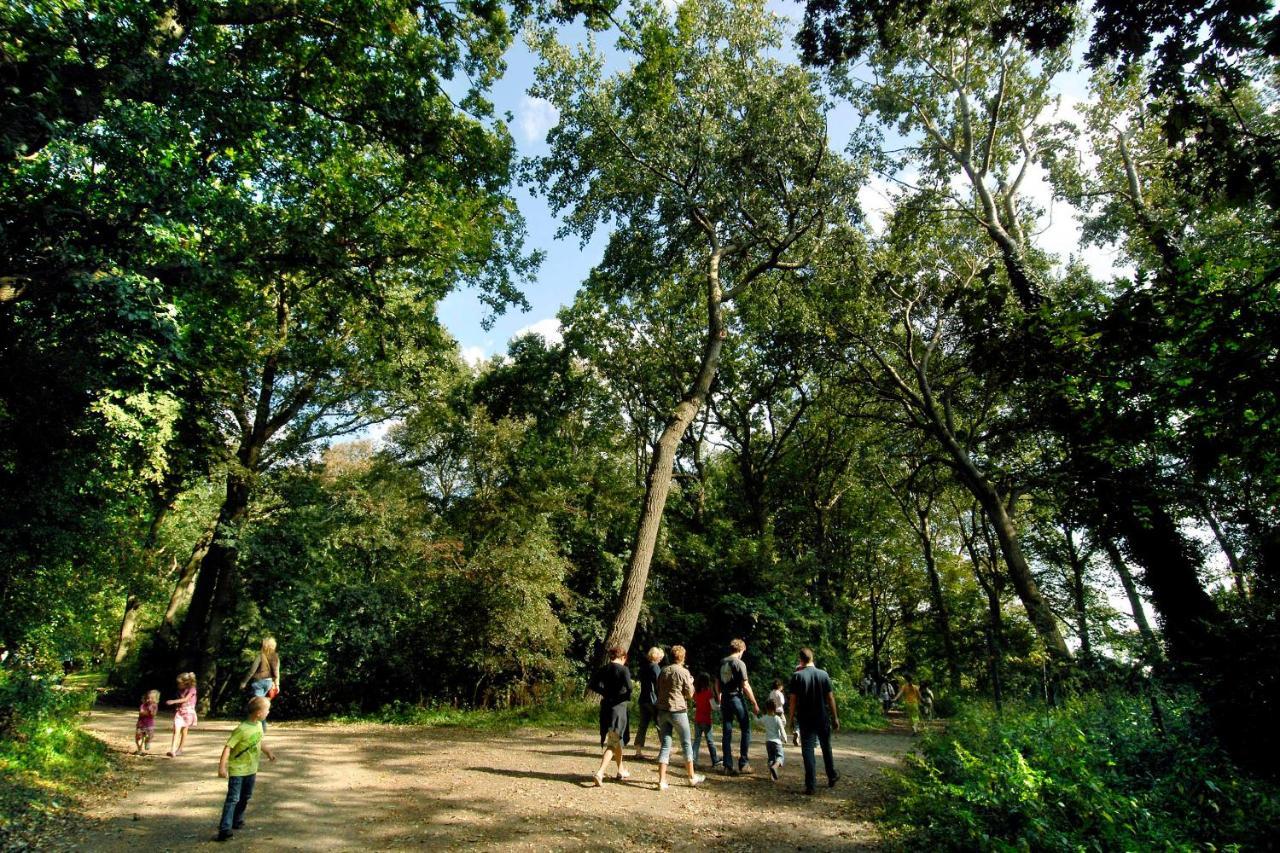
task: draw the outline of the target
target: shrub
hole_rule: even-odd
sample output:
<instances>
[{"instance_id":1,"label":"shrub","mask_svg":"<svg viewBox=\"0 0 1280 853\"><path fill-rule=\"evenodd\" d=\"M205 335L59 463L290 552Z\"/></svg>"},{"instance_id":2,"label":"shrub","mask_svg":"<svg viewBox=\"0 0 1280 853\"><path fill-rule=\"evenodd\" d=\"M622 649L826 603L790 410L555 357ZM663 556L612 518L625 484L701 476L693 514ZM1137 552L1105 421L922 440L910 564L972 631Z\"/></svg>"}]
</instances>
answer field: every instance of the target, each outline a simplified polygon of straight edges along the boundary
<instances>
[{"instance_id":1,"label":"shrub","mask_svg":"<svg viewBox=\"0 0 1280 853\"><path fill-rule=\"evenodd\" d=\"M908 769L899 778L902 796L889 808L888 821L908 843L949 850L1083 850L1195 848L1232 849L1263 847L1280 821L1280 791L1266 783L1241 775L1211 742L1188 696L1173 696L1164 701L1165 732L1159 731L1144 700L1123 693L1076 698L1057 710L1012 709L998 717L989 707L971 706L961 712L944 733L924 739L920 755L908 757Z\"/></svg>"}]
</instances>

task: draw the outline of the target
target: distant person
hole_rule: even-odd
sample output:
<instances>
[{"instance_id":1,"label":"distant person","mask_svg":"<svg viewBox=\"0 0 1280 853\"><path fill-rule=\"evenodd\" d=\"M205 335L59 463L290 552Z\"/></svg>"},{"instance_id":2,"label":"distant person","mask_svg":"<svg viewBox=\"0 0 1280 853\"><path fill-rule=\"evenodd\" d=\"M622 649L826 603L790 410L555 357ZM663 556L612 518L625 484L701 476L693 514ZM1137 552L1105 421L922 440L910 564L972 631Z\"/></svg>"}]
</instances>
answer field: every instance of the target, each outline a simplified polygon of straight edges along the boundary
<instances>
[{"instance_id":1,"label":"distant person","mask_svg":"<svg viewBox=\"0 0 1280 853\"><path fill-rule=\"evenodd\" d=\"M801 748L805 774L805 793L812 795L816 790L815 742L821 746L829 787L834 787L839 777L835 769L830 742L831 732L839 730L839 720L832 683L827 673L815 666L813 651L803 647L798 654L800 667L791 677L789 688L791 716L799 723L801 734Z\"/></svg>"},{"instance_id":2,"label":"distant person","mask_svg":"<svg viewBox=\"0 0 1280 853\"><path fill-rule=\"evenodd\" d=\"M773 684L773 688L766 699L773 700L775 709L774 713L783 718L783 727L785 730L786 710L786 702L784 694L784 682L780 679L774 679Z\"/></svg>"},{"instance_id":3,"label":"distant person","mask_svg":"<svg viewBox=\"0 0 1280 853\"><path fill-rule=\"evenodd\" d=\"M927 720L934 720L934 696L929 681L923 681L920 686L920 705L922 717Z\"/></svg>"},{"instance_id":4,"label":"distant person","mask_svg":"<svg viewBox=\"0 0 1280 853\"><path fill-rule=\"evenodd\" d=\"M275 638L269 635L263 638L260 649L250 669L239 686L243 690L247 687L253 696L262 696L273 700L281 688L281 666Z\"/></svg>"},{"instance_id":5,"label":"distant person","mask_svg":"<svg viewBox=\"0 0 1280 853\"><path fill-rule=\"evenodd\" d=\"M751 718L746 704L750 701L751 713L758 715L760 710L749 682L747 667L741 659L746 649L745 641L736 638L730 642L731 653L721 661L715 685L717 698L721 706L723 736L722 745L724 769L729 775L748 774L753 772L748 759L751 739ZM733 726L736 721L740 728L740 752L736 768L733 761L732 748Z\"/></svg>"},{"instance_id":6,"label":"distant person","mask_svg":"<svg viewBox=\"0 0 1280 853\"><path fill-rule=\"evenodd\" d=\"M146 754L149 750L155 728L155 719L159 709L160 691L156 690L150 690L142 697L135 729L136 754Z\"/></svg>"},{"instance_id":7,"label":"distant person","mask_svg":"<svg viewBox=\"0 0 1280 853\"><path fill-rule=\"evenodd\" d=\"M714 710L716 706L710 674L702 672L695 679L694 707L695 705L693 747L696 764L701 742L704 735L709 752L712 768L716 767L719 763L712 733Z\"/></svg>"},{"instance_id":8,"label":"distant person","mask_svg":"<svg viewBox=\"0 0 1280 853\"><path fill-rule=\"evenodd\" d=\"M659 790L668 789L667 772L672 746L672 732L679 732L690 787L704 782L706 777L696 774L694 766L694 754L688 716L688 701L694 697L694 678L683 665L687 653L683 646L676 645L671 648L672 663L662 670L657 684L659 720L659 730L661 737L661 746L658 758Z\"/></svg>"},{"instance_id":9,"label":"distant person","mask_svg":"<svg viewBox=\"0 0 1280 853\"><path fill-rule=\"evenodd\" d=\"M881 686L879 692L879 696L884 714L888 715L895 700L895 690L891 682L885 681Z\"/></svg>"},{"instance_id":10,"label":"distant person","mask_svg":"<svg viewBox=\"0 0 1280 853\"><path fill-rule=\"evenodd\" d=\"M611 756L616 762L616 778L620 781L630 776L624 765L624 748L629 742L629 705L632 693L632 681L630 672L626 665L627 655L625 650L619 647L609 649L610 662L598 670L589 687L601 696L600 709L600 739L602 754L600 766L593 776L597 786L602 786L605 771Z\"/></svg>"},{"instance_id":11,"label":"distant person","mask_svg":"<svg viewBox=\"0 0 1280 853\"><path fill-rule=\"evenodd\" d=\"M894 697L894 701L901 700L911 725L913 734L919 734L920 718L920 706L921 696L920 689L913 683L911 675L906 673L901 686Z\"/></svg>"},{"instance_id":12,"label":"distant person","mask_svg":"<svg viewBox=\"0 0 1280 853\"><path fill-rule=\"evenodd\" d=\"M658 713L657 706L657 680L661 672L660 662L664 656L663 650L657 647L651 647L647 654L647 660L641 664L639 675L641 687L639 699L640 722L636 738L636 750L634 756L635 760L644 760L644 748L649 727L652 723L656 726Z\"/></svg>"},{"instance_id":13,"label":"distant person","mask_svg":"<svg viewBox=\"0 0 1280 853\"><path fill-rule=\"evenodd\" d=\"M787 735L785 723L785 716L779 712L779 708L772 692L765 704L764 713L760 718L765 731L767 756L770 776L773 781L777 781L785 759L785 743Z\"/></svg>"},{"instance_id":14,"label":"distant person","mask_svg":"<svg viewBox=\"0 0 1280 853\"><path fill-rule=\"evenodd\" d=\"M185 672L176 677L180 696L166 701L165 705L178 705L174 718L172 740L170 750L166 753L169 758L181 756L188 729L196 726L198 721L196 710L197 692L196 685L197 681L194 672Z\"/></svg>"},{"instance_id":15,"label":"distant person","mask_svg":"<svg viewBox=\"0 0 1280 853\"><path fill-rule=\"evenodd\" d=\"M216 840L222 842L233 838L233 830L243 828L245 811L254 791L261 753L273 762L276 758L263 742L265 731L264 722L270 711L270 700L263 696L255 696L248 701L247 718L234 729L223 748L219 761L218 776L229 780Z\"/></svg>"}]
</instances>

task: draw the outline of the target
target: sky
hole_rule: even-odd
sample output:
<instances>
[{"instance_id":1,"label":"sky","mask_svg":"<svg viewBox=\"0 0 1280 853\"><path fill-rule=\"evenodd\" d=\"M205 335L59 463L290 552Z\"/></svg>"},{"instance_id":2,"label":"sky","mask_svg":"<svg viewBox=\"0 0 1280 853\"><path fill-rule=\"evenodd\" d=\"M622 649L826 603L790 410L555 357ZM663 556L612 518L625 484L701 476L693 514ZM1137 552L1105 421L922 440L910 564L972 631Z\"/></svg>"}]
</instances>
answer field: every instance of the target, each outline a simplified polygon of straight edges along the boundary
<instances>
[{"instance_id":1,"label":"sky","mask_svg":"<svg viewBox=\"0 0 1280 853\"><path fill-rule=\"evenodd\" d=\"M496 317L490 330L481 325L490 313L471 290L463 289L450 294L438 307L439 319L458 341L463 357L472 364L505 352L510 339L532 331L558 341L557 311L572 301L579 285L602 256L609 235L603 228L583 247L575 235L557 240L558 218L528 187L518 186L513 193L527 224L527 248L545 251L545 259L535 277L522 288L530 307L526 313L514 308ZM545 136L558 120L556 109L549 103L529 96L526 89L533 78L536 60L521 38L508 51L506 72L489 94L499 115L510 114L509 126L520 156L531 157L547 153ZM1025 185L1030 198L1047 211L1046 221L1035 238L1039 246L1065 259L1078 250L1079 224L1071 208L1063 201L1054 201L1039 169L1035 167ZM890 207L891 183L876 177L859 195L873 228L881 212ZM831 148L842 151L857 121L853 109L836 108L828 117ZM1085 99L1085 78L1077 72L1061 77L1062 117L1068 117L1074 105ZM1085 256L1086 264L1098 275L1114 274L1111 253L1094 249ZM794 0L771 0L769 8L798 24L802 5ZM564 41L581 41L586 33L581 26L563 28L559 37ZM611 40L606 33L598 38L606 50Z\"/></svg>"}]
</instances>

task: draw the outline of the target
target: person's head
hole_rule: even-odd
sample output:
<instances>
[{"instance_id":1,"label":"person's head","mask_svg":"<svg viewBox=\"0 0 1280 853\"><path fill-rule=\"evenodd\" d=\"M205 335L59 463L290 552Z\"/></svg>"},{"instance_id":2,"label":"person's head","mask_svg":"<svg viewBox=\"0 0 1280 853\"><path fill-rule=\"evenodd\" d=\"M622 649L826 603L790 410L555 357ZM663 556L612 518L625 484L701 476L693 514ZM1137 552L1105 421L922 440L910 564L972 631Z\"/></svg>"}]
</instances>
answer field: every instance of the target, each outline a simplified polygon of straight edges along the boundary
<instances>
[{"instance_id":1,"label":"person's head","mask_svg":"<svg viewBox=\"0 0 1280 853\"><path fill-rule=\"evenodd\" d=\"M814 662L814 653L809 647L802 647L798 653L798 660L802 665L807 666Z\"/></svg>"},{"instance_id":2,"label":"person's head","mask_svg":"<svg viewBox=\"0 0 1280 853\"><path fill-rule=\"evenodd\" d=\"M627 655L626 650L618 646L614 646L608 650L609 660L616 662L625 662Z\"/></svg>"},{"instance_id":3,"label":"person's head","mask_svg":"<svg viewBox=\"0 0 1280 853\"><path fill-rule=\"evenodd\" d=\"M774 690L780 690L784 687L784 683L781 679L775 678L772 684Z\"/></svg>"},{"instance_id":4,"label":"person's head","mask_svg":"<svg viewBox=\"0 0 1280 853\"><path fill-rule=\"evenodd\" d=\"M930 680L925 680L920 683L920 687L923 689L928 689L930 686Z\"/></svg>"},{"instance_id":5,"label":"person's head","mask_svg":"<svg viewBox=\"0 0 1280 853\"><path fill-rule=\"evenodd\" d=\"M903 682L909 685L915 684L911 672L905 672L902 674Z\"/></svg>"},{"instance_id":6,"label":"person's head","mask_svg":"<svg viewBox=\"0 0 1280 853\"><path fill-rule=\"evenodd\" d=\"M269 657L275 654L277 647L276 639L272 635L267 635L262 639L261 650L262 654Z\"/></svg>"},{"instance_id":7,"label":"person's head","mask_svg":"<svg viewBox=\"0 0 1280 853\"><path fill-rule=\"evenodd\" d=\"M739 638L736 638L730 641L729 646L731 654L740 654L746 651L746 646L745 641Z\"/></svg>"},{"instance_id":8,"label":"person's head","mask_svg":"<svg viewBox=\"0 0 1280 853\"><path fill-rule=\"evenodd\" d=\"M776 714L778 707L776 701L773 697L768 697L763 705L766 714Z\"/></svg>"},{"instance_id":9,"label":"person's head","mask_svg":"<svg viewBox=\"0 0 1280 853\"><path fill-rule=\"evenodd\" d=\"M180 689L184 689L195 687L197 682L194 672L183 672L177 678L177 684Z\"/></svg>"},{"instance_id":10,"label":"person's head","mask_svg":"<svg viewBox=\"0 0 1280 853\"><path fill-rule=\"evenodd\" d=\"M679 644L671 646L671 654L673 663L678 665L683 663L686 657L686 648Z\"/></svg>"},{"instance_id":11,"label":"person's head","mask_svg":"<svg viewBox=\"0 0 1280 853\"><path fill-rule=\"evenodd\" d=\"M154 689L146 692L144 696L144 701L150 703L157 703L159 700L161 695L159 690L154 690Z\"/></svg>"},{"instance_id":12,"label":"person's head","mask_svg":"<svg viewBox=\"0 0 1280 853\"><path fill-rule=\"evenodd\" d=\"M649 649L647 656L650 662L655 664L660 662L664 658L664 653L662 649L656 646Z\"/></svg>"},{"instance_id":13,"label":"person's head","mask_svg":"<svg viewBox=\"0 0 1280 853\"><path fill-rule=\"evenodd\" d=\"M709 674L705 672L700 672L695 677L695 690L699 692L710 689L711 687L711 679Z\"/></svg>"},{"instance_id":14,"label":"person's head","mask_svg":"<svg viewBox=\"0 0 1280 853\"><path fill-rule=\"evenodd\" d=\"M247 718L251 721L260 721L266 718L269 714L271 705L270 700L263 696L255 696L248 701L247 706Z\"/></svg>"}]
</instances>

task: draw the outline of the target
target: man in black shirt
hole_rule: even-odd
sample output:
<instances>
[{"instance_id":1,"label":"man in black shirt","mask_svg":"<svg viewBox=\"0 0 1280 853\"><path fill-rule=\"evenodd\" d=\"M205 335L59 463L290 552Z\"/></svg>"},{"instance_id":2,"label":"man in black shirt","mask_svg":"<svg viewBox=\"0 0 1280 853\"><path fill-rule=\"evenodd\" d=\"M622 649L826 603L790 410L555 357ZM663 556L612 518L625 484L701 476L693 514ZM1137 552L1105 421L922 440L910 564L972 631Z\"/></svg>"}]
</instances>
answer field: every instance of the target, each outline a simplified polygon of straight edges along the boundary
<instances>
[{"instance_id":1,"label":"man in black shirt","mask_svg":"<svg viewBox=\"0 0 1280 853\"><path fill-rule=\"evenodd\" d=\"M721 661L718 675L714 682L716 696L721 706L723 733L723 761L725 772L731 775L753 772L749 762L749 750L751 739L751 718L748 713L746 702L749 701L754 713L759 716L759 707L748 679L747 669L741 658L747 647L742 639L733 639L730 644L731 653ZM740 726L740 753L737 766L733 766L732 741L733 727L735 720Z\"/></svg>"},{"instance_id":2,"label":"man in black shirt","mask_svg":"<svg viewBox=\"0 0 1280 853\"><path fill-rule=\"evenodd\" d=\"M800 667L791 676L789 687L791 717L799 725L805 777L805 792L812 795L816 789L815 741L821 746L829 787L834 787L838 778L832 755L830 737L833 730L839 731L839 719L832 684L828 674L814 665L814 655L810 648L802 648L798 655Z\"/></svg>"}]
</instances>

